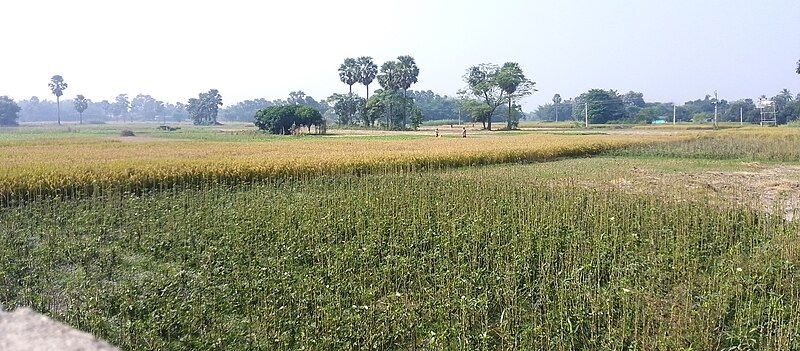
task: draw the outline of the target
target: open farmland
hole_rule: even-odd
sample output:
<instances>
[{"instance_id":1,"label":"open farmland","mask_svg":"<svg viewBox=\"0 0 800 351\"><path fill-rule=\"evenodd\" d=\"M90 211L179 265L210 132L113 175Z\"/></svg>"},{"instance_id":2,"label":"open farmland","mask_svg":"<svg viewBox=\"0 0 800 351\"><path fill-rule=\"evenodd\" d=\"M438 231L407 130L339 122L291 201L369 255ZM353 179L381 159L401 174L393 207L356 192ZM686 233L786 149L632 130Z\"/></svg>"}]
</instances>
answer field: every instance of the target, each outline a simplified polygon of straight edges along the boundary
<instances>
[{"instance_id":1,"label":"open farmland","mask_svg":"<svg viewBox=\"0 0 800 351\"><path fill-rule=\"evenodd\" d=\"M587 156L614 149L667 139L660 135L553 135L541 134L493 135L481 134L470 138L444 137L440 138L397 136L306 137L298 139L259 137L251 131L210 133L206 132L176 134L170 133L153 133L145 136L124 138L110 135L102 129L94 131L90 129L74 136L59 138L38 138L36 132L22 140L0 141L0 156L4 161L0 167L0 194L8 201L62 193L89 193L120 187L130 190L210 182L245 181L338 174L355 174L392 170L412 170L501 163L545 161L566 157Z\"/></svg>"},{"instance_id":2,"label":"open farmland","mask_svg":"<svg viewBox=\"0 0 800 351\"><path fill-rule=\"evenodd\" d=\"M183 138L154 135L126 140L104 133L52 139L32 137L3 143L0 152L15 166L3 168L9 198L30 200L6 204L0 213L0 303L7 307L28 306L126 349L557 349L796 349L800 347L800 225L749 199L745 193L765 190L745 181L723 191L708 187L711 173L730 180L735 173L798 168L790 153L799 145L795 129L689 132L663 127L656 130L571 134L526 133L455 138L362 136L270 138L192 131ZM39 171L58 181L49 188L22 181ZM762 147L725 149L728 157L717 159L718 145L754 144ZM767 177L790 183L797 176L785 170ZM796 195L797 189L784 188L776 198ZM247 176L227 176L235 169L245 169Z\"/></svg>"}]
</instances>

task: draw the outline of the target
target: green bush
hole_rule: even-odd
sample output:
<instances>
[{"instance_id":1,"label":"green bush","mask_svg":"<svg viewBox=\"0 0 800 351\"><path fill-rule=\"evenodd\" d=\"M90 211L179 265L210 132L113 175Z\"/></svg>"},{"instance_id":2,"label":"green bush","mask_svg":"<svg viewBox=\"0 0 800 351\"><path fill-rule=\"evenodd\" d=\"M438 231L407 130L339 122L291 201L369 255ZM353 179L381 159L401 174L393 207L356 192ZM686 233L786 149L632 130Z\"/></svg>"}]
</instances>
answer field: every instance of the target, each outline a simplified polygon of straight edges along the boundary
<instances>
[{"instance_id":1,"label":"green bush","mask_svg":"<svg viewBox=\"0 0 800 351\"><path fill-rule=\"evenodd\" d=\"M257 111L255 117L255 125L260 129L268 132L272 134L292 134L293 130L301 126L305 126L310 129L311 125L320 126L323 121L322 115L316 110L306 106L292 105L278 106L268 107Z\"/></svg>"}]
</instances>

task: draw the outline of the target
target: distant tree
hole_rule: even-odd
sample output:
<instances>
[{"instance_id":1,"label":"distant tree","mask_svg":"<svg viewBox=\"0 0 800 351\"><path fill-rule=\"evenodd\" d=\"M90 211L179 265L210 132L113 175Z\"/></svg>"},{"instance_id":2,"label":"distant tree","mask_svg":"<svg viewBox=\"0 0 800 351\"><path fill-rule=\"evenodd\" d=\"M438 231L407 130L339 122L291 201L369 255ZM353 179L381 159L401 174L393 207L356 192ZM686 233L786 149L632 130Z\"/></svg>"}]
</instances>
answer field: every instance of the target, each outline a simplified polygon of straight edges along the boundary
<instances>
[{"instance_id":1,"label":"distant tree","mask_svg":"<svg viewBox=\"0 0 800 351\"><path fill-rule=\"evenodd\" d=\"M64 80L62 76L58 75L51 76L51 80L48 85L52 93L56 96L57 102L57 116L58 124L61 125L60 110L60 98L63 94L64 90L67 90L68 84Z\"/></svg>"},{"instance_id":2,"label":"distant tree","mask_svg":"<svg viewBox=\"0 0 800 351\"><path fill-rule=\"evenodd\" d=\"M415 106L421 110L424 120L437 120L456 119L459 114L459 103L457 99L452 97L439 95L430 90L424 91L417 91L409 90L408 95L413 102Z\"/></svg>"},{"instance_id":3,"label":"distant tree","mask_svg":"<svg viewBox=\"0 0 800 351\"><path fill-rule=\"evenodd\" d=\"M549 120L554 120L554 116L566 116L568 117L572 115L572 100L562 100L559 104L551 103L546 103L538 106L536 110L532 114L533 117L542 121Z\"/></svg>"},{"instance_id":4,"label":"distant tree","mask_svg":"<svg viewBox=\"0 0 800 351\"><path fill-rule=\"evenodd\" d=\"M316 101L313 97L307 95L302 91L292 91L287 99L287 103L291 105L295 105L306 106L310 107L318 111L322 114L326 112L330 108L324 101L320 102Z\"/></svg>"},{"instance_id":5,"label":"distant tree","mask_svg":"<svg viewBox=\"0 0 800 351\"><path fill-rule=\"evenodd\" d=\"M496 78L497 83L501 90L505 92L508 100L508 106L507 129L515 129L514 116L513 118L514 111L512 104L515 98L521 98L530 94L535 91L534 87L535 83L526 78L522 70L516 62L507 62L501 68Z\"/></svg>"},{"instance_id":6,"label":"distant tree","mask_svg":"<svg viewBox=\"0 0 800 351\"><path fill-rule=\"evenodd\" d=\"M798 60L797 64L796 73L799 74L800 74L800 60Z\"/></svg>"},{"instance_id":7,"label":"distant tree","mask_svg":"<svg viewBox=\"0 0 800 351\"><path fill-rule=\"evenodd\" d=\"M0 126L17 126L18 113L21 109L10 97L6 96L0 96Z\"/></svg>"},{"instance_id":8,"label":"distant tree","mask_svg":"<svg viewBox=\"0 0 800 351\"><path fill-rule=\"evenodd\" d=\"M149 95L139 94L133 98L130 103L130 113L137 116L142 120L149 121L153 121L157 116L162 115L162 123L166 122L164 118L164 103L156 99Z\"/></svg>"},{"instance_id":9,"label":"distant tree","mask_svg":"<svg viewBox=\"0 0 800 351\"><path fill-rule=\"evenodd\" d=\"M166 103L164 104L163 119L163 123L167 124L166 123L166 118L169 117L174 120L180 122L188 119L188 113L186 110L186 105L180 102L174 103L176 104ZM255 112L250 116L251 119Z\"/></svg>"},{"instance_id":10,"label":"distant tree","mask_svg":"<svg viewBox=\"0 0 800 351\"><path fill-rule=\"evenodd\" d=\"M82 124L82 116L88 107L90 102L91 101L87 99L82 95L80 94L76 96L76 97L73 101L75 110L79 113L79 124Z\"/></svg>"},{"instance_id":11,"label":"distant tree","mask_svg":"<svg viewBox=\"0 0 800 351\"><path fill-rule=\"evenodd\" d=\"M520 119L526 116L522 110L522 106L518 104L513 104L509 110L508 119L508 124L507 129L518 129Z\"/></svg>"},{"instance_id":12,"label":"distant tree","mask_svg":"<svg viewBox=\"0 0 800 351\"><path fill-rule=\"evenodd\" d=\"M338 116L337 123L343 125L347 125L354 122L354 118L359 112L363 113L366 102L363 98L351 93L347 94L334 94L327 100L333 104L333 108L337 116Z\"/></svg>"},{"instance_id":13,"label":"distant tree","mask_svg":"<svg viewBox=\"0 0 800 351\"><path fill-rule=\"evenodd\" d=\"M302 125L308 126L310 132L310 125L320 125L324 122L320 113L316 110L307 106L291 105L275 106L263 108L256 112L255 117L255 125L260 129L268 132L272 134L282 134L287 135L292 133L294 127L298 127Z\"/></svg>"},{"instance_id":14,"label":"distant tree","mask_svg":"<svg viewBox=\"0 0 800 351\"><path fill-rule=\"evenodd\" d=\"M372 57L366 56L362 56L357 59L358 75L358 82L366 86L366 99L369 100L369 85L373 82L377 75L378 70L378 66L374 62Z\"/></svg>"},{"instance_id":15,"label":"distant tree","mask_svg":"<svg viewBox=\"0 0 800 351\"><path fill-rule=\"evenodd\" d=\"M788 101L792 101L794 98L792 92L785 88L779 92L778 97L788 102Z\"/></svg>"},{"instance_id":16,"label":"distant tree","mask_svg":"<svg viewBox=\"0 0 800 351\"><path fill-rule=\"evenodd\" d=\"M646 104L643 98L643 94L638 92L630 91L622 95L622 101L627 105L641 108L645 108Z\"/></svg>"},{"instance_id":17,"label":"distant tree","mask_svg":"<svg viewBox=\"0 0 800 351\"><path fill-rule=\"evenodd\" d=\"M587 92L582 94L576 98L576 102L580 107L588 106L589 123L596 124L602 124L610 121L621 120L626 117L625 106L621 96L614 90L591 89ZM583 120L584 108L575 108L572 113L580 115L579 120Z\"/></svg>"},{"instance_id":18,"label":"distant tree","mask_svg":"<svg viewBox=\"0 0 800 351\"><path fill-rule=\"evenodd\" d=\"M223 109L221 111L222 118L229 121L243 121L252 122L257 111L264 108L284 104L281 102L273 102L262 98L260 99L242 101L232 105L229 105Z\"/></svg>"},{"instance_id":19,"label":"distant tree","mask_svg":"<svg viewBox=\"0 0 800 351\"><path fill-rule=\"evenodd\" d=\"M295 105L305 105L306 101L306 94L302 91L293 91L289 93L289 97L287 99L288 104Z\"/></svg>"},{"instance_id":20,"label":"distant tree","mask_svg":"<svg viewBox=\"0 0 800 351\"><path fill-rule=\"evenodd\" d=\"M555 122L558 122L558 107L559 105L562 101L560 94L556 93L553 98L553 104L555 111Z\"/></svg>"},{"instance_id":21,"label":"distant tree","mask_svg":"<svg viewBox=\"0 0 800 351\"><path fill-rule=\"evenodd\" d=\"M410 99L405 99L399 91L395 91L382 89L378 89L366 104L365 111L362 115L371 126L377 120L383 117L386 129L400 129L404 122L405 116L403 111L412 107L409 103Z\"/></svg>"},{"instance_id":22,"label":"distant tree","mask_svg":"<svg viewBox=\"0 0 800 351\"><path fill-rule=\"evenodd\" d=\"M466 114L470 117L470 121L474 123L476 122L480 122L483 124L483 128L486 129L487 123L487 117L490 117L492 114L492 107L481 101L474 99L469 99L462 102L462 108Z\"/></svg>"},{"instance_id":23,"label":"distant tree","mask_svg":"<svg viewBox=\"0 0 800 351\"><path fill-rule=\"evenodd\" d=\"M420 125L422 124L423 118L422 111L417 107L413 107L411 110L410 121L411 127L415 130L417 130Z\"/></svg>"},{"instance_id":24,"label":"distant tree","mask_svg":"<svg viewBox=\"0 0 800 351\"><path fill-rule=\"evenodd\" d=\"M775 104L776 113L776 122L779 124L784 124L797 119L797 115L800 114L800 108L800 104L794 103L794 97L788 89L782 89L777 95L769 99L771 101Z\"/></svg>"},{"instance_id":25,"label":"distant tree","mask_svg":"<svg viewBox=\"0 0 800 351\"><path fill-rule=\"evenodd\" d=\"M405 55L407 56L399 56L397 59L399 71L398 85L403 91L404 106L409 106L407 98L407 92L411 85L412 85L418 81L419 69L413 57ZM405 117L407 114L407 108L404 107L403 111L404 119L404 125L405 123Z\"/></svg>"},{"instance_id":26,"label":"distant tree","mask_svg":"<svg viewBox=\"0 0 800 351\"><path fill-rule=\"evenodd\" d=\"M110 114L112 104L107 100L103 100L100 102L96 104L102 109L104 113L104 117L106 117L107 118Z\"/></svg>"},{"instance_id":27,"label":"distant tree","mask_svg":"<svg viewBox=\"0 0 800 351\"><path fill-rule=\"evenodd\" d=\"M379 83L384 91L384 95L392 94L392 97L403 87L403 76L401 64L396 61L387 61L381 65L380 72L377 77ZM397 123L393 123L391 116L393 116L395 111L395 98L389 99L383 98L383 102L387 104L386 109L386 127L390 129L397 125Z\"/></svg>"},{"instance_id":28,"label":"distant tree","mask_svg":"<svg viewBox=\"0 0 800 351\"><path fill-rule=\"evenodd\" d=\"M296 111L297 120L296 125L305 125L310 133L312 126L320 126L324 121L322 114L317 110L308 106L300 106Z\"/></svg>"},{"instance_id":29,"label":"distant tree","mask_svg":"<svg viewBox=\"0 0 800 351\"><path fill-rule=\"evenodd\" d=\"M130 105L130 103L128 99L127 94L120 94L115 97L115 102L111 106L111 111L115 118L119 119L121 117L123 121L125 121L125 117L128 113Z\"/></svg>"},{"instance_id":30,"label":"distant tree","mask_svg":"<svg viewBox=\"0 0 800 351\"><path fill-rule=\"evenodd\" d=\"M219 109L219 107L223 105L222 101L222 97L216 89L212 89L207 92L198 94L198 98L192 98L188 100L186 109L190 117L195 125L214 125L219 124L217 120Z\"/></svg>"},{"instance_id":31,"label":"distant tree","mask_svg":"<svg viewBox=\"0 0 800 351\"><path fill-rule=\"evenodd\" d=\"M468 86L468 90L483 103L487 106L487 109L482 109L487 115L482 118L485 122L484 127L486 129L491 130L492 117L499 106L503 105L507 102L509 98L505 90L501 88L498 81L498 77L500 73L500 67L494 64L481 64L469 68L465 74L464 79Z\"/></svg>"},{"instance_id":32,"label":"distant tree","mask_svg":"<svg viewBox=\"0 0 800 351\"><path fill-rule=\"evenodd\" d=\"M359 66L357 60L353 58L346 58L344 62L340 66L338 70L339 72L339 76L341 81L349 86L349 93L352 93L352 85L353 85L359 82L360 73L359 70Z\"/></svg>"},{"instance_id":33,"label":"distant tree","mask_svg":"<svg viewBox=\"0 0 800 351\"><path fill-rule=\"evenodd\" d=\"M365 104L365 109L361 116L362 117L362 121L365 127L369 127L373 126L375 121L378 120L387 113L386 106L383 99L382 100L381 95L384 91L379 89L377 93L368 99Z\"/></svg>"},{"instance_id":34,"label":"distant tree","mask_svg":"<svg viewBox=\"0 0 800 351\"><path fill-rule=\"evenodd\" d=\"M745 99L743 100L733 101L723 113L721 118L723 121L734 122L739 122L741 117L742 122L755 123L759 121L759 113L752 99Z\"/></svg>"}]
</instances>

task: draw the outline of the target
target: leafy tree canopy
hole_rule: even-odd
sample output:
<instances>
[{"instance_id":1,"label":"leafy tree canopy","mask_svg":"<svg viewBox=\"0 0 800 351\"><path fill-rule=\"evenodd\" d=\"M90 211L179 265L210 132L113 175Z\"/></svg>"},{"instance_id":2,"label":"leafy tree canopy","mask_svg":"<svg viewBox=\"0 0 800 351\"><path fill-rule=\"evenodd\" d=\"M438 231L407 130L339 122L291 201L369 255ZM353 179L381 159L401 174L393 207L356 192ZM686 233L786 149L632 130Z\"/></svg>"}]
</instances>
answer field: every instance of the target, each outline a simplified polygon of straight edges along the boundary
<instances>
[{"instance_id":1,"label":"leafy tree canopy","mask_svg":"<svg viewBox=\"0 0 800 351\"><path fill-rule=\"evenodd\" d=\"M222 97L216 89L212 89L207 92L199 94L198 98L193 98L189 99L186 109L195 125L211 125L218 124L217 118L219 107L223 105L222 101Z\"/></svg>"},{"instance_id":2,"label":"leafy tree canopy","mask_svg":"<svg viewBox=\"0 0 800 351\"><path fill-rule=\"evenodd\" d=\"M260 109L255 116L255 125L260 129L268 132L272 134L291 134L296 127L305 126L310 130L310 126L314 125L318 126L322 125L324 121L321 114L316 110L307 106L291 105L275 106Z\"/></svg>"},{"instance_id":3,"label":"leafy tree canopy","mask_svg":"<svg viewBox=\"0 0 800 351\"><path fill-rule=\"evenodd\" d=\"M18 113L21 109L10 97L6 96L0 96L0 126L17 126Z\"/></svg>"}]
</instances>

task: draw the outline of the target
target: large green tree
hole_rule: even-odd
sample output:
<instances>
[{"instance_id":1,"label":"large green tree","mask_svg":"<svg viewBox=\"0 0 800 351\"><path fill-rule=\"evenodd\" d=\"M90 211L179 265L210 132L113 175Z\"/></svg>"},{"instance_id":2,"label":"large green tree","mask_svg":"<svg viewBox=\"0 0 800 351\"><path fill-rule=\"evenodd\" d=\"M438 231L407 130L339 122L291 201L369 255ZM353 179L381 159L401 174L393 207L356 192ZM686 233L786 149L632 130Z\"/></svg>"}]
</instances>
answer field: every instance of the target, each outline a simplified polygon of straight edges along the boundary
<instances>
[{"instance_id":1,"label":"large green tree","mask_svg":"<svg viewBox=\"0 0 800 351\"><path fill-rule=\"evenodd\" d=\"M17 124L18 114L21 109L10 97L6 96L0 96L0 126L16 126Z\"/></svg>"},{"instance_id":2,"label":"large green tree","mask_svg":"<svg viewBox=\"0 0 800 351\"><path fill-rule=\"evenodd\" d=\"M307 106L293 105L285 105L283 106L274 106L263 108L256 112L255 117L255 125L260 129L268 132L272 134L283 134L285 135L292 134L293 129L304 125L309 127L309 132L311 125L321 126L324 122L319 111Z\"/></svg>"},{"instance_id":3,"label":"large green tree","mask_svg":"<svg viewBox=\"0 0 800 351\"><path fill-rule=\"evenodd\" d=\"M512 105L515 98L520 99L536 91L534 82L526 78L518 63L512 62L507 62L501 68L496 78L498 86L506 93L508 104L507 129L511 129L515 128L516 124L514 116L514 109Z\"/></svg>"},{"instance_id":4,"label":"large green tree","mask_svg":"<svg viewBox=\"0 0 800 351\"><path fill-rule=\"evenodd\" d=\"M405 117L403 111L411 107L409 103L410 99L403 98L402 94L397 90L378 89L370 98L366 104L364 113L362 115L365 125L371 125L380 118L384 116L387 129L394 129L399 128L403 125Z\"/></svg>"},{"instance_id":5,"label":"large green tree","mask_svg":"<svg viewBox=\"0 0 800 351\"><path fill-rule=\"evenodd\" d=\"M479 100L488 107L481 110L487 114L483 118L485 121L485 129L491 130L492 117L499 106L503 105L508 101L509 97L505 90L502 89L498 81L501 68L495 64L479 64L468 69L464 79L467 84L467 89Z\"/></svg>"},{"instance_id":6,"label":"large green tree","mask_svg":"<svg viewBox=\"0 0 800 351\"><path fill-rule=\"evenodd\" d=\"M193 98L189 99L186 108L189 115L195 125L214 125L219 124L217 120L219 109L219 107L223 105L222 98L217 89L210 89L208 92L200 93L197 98Z\"/></svg>"},{"instance_id":7,"label":"large green tree","mask_svg":"<svg viewBox=\"0 0 800 351\"><path fill-rule=\"evenodd\" d=\"M420 91L409 90L408 95L417 107L420 109L425 120L437 120L456 119L459 113L458 102L456 98L437 94L430 90Z\"/></svg>"},{"instance_id":8,"label":"large green tree","mask_svg":"<svg viewBox=\"0 0 800 351\"><path fill-rule=\"evenodd\" d=\"M378 66L373 61L372 57L366 56L362 56L357 59L358 75L358 82L362 84L366 87L366 99L369 100L369 85L373 82L377 75L378 70Z\"/></svg>"},{"instance_id":9,"label":"large green tree","mask_svg":"<svg viewBox=\"0 0 800 351\"><path fill-rule=\"evenodd\" d=\"M614 90L592 89L587 92L582 94L575 99L577 106L572 110L577 120L582 120L586 109L588 109L588 121L592 124L602 124L610 121L621 120L626 117L625 106L621 96Z\"/></svg>"},{"instance_id":10,"label":"large green tree","mask_svg":"<svg viewBox=\"0 0 800 351\"><path fill-rule=\"evenodd\" d=\"M359 70L359 65L356 59L352 58L346 58L340 66L338 70L340 79L341 81L349 86L349 93L352 93L352 86L359 82L360 73Z\"/></svg>"},{"instance_id":11,"label":"large green tree","mask_svg":"<svg viewBox=\"0 0 800 351\"><path fill-rule=\"evenodd\" d=\"M85 98L84 95L79 94L76 97L73 101L75 110L79 113L79 124L82 124L82 116L88 107L90 102L90 100Z\"/></svg>"},{"instance_id":12,"label":"large green tree","mask_svg":"<svg viewBox=\"0 0 800 351\"><path fill-rule=\"evenodd\" d=\"M124 123L125 117L128 113L130 106L130 102L128 98L127 94L120 94L115 97L115 100L113 104L111 104L111 108L110 110L113 116L118 119L121 118Z\"/></svg>"},{"instance_id":13,"label":"large green tree","mask_svg":"<svg viewBox=\"0 0 800 351\"><path fill-rule=\"evenodd\" d=\"M365 99L351 93L347 94L334 94L327 100L333 104L333 108L338 118L336 123L343 125L348 125L354 123L354 119L357 114L362 112L366 103Z\"/></svg>"},{"instance_id":14,"label":"large green tree","mask_svg":"<svg viewBox=\"0 0 800 351\"><path fill-rule=\"evenodd\" d=\"M58 124L61 125L60 110L60 98L63 94L64 90L67 90L68 84L64 80L62 76L58 75L53 75L48 85L50 89L52 94L56 96L57 102L57 116Z\"/></svg>"},{"instance_id":15,"label":"large green tree","mask_svg":"<svg viewBox=\"0 0 800 351\"><path fill-rule=\"evenodd\" d=\"M166 123L163 117L164 107L164 103L156 99L149 95L139 94L133 98L130 103L130 111L132 115L138 116L139 119L150 122L154 120L158 115L162 115L162 123Z\"/></svg>"}]
</instances>

